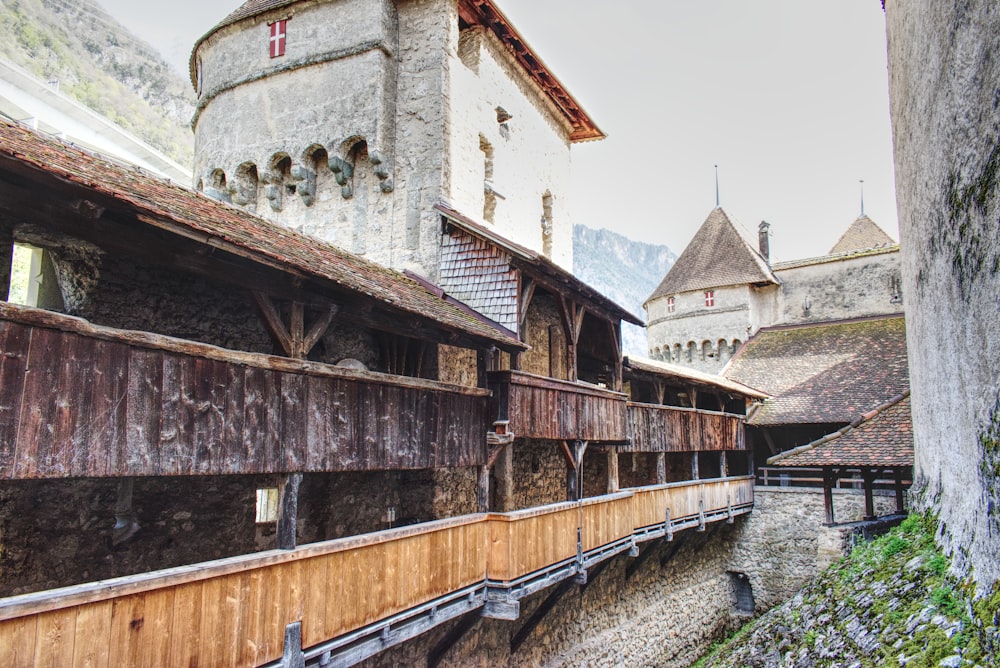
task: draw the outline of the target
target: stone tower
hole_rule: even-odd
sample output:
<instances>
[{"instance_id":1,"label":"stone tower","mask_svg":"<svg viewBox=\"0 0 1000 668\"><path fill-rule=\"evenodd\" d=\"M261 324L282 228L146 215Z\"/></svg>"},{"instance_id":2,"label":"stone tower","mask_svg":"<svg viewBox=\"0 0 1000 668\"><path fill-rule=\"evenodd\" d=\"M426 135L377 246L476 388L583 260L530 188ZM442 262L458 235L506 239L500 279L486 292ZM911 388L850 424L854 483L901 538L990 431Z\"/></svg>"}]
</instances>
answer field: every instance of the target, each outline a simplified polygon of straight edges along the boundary
<instances>
[{"instance_id":1,"label":"stone tower","mask_svg":"<svg viewBox=\"0 0 1000 668\"><path fill-rule=\"evenodd\" d=\"M490 0L249 0L200 39L191 54L191 76L199 97L195 118L195 187L289 227L299 230L396 269L412 270L436 282L439 269L441 214L433 206L442 203L519 244L538 251L569 270L572 264L572 226L566 205L571 144L604 136Z\"/></svg>"}]
</instances>

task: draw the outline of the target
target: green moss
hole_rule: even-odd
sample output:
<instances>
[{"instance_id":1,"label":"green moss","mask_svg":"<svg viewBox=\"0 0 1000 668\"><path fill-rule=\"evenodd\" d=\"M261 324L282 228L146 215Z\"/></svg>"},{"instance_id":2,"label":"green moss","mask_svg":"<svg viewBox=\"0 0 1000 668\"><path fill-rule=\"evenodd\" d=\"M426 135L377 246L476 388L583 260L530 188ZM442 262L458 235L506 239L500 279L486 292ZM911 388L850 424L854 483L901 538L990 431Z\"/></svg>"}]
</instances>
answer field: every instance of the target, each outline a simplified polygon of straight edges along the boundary
<instances>
[{"instance_id":1,"label":"green moss","mask_svg":"<svg viewBox=\"0 0 1000 668\"><path fill-rule=\"evenodd\" d=\"M998 175L1000 171L1000 141L990 149L986 159L978 174L964 183L957 169L950 174L947 186L948 223L952 233L943 238L951 255L953 267L964 294L982 273L996 274L1000 265L1000 255L996 251L994 245L995 226L991 225L992 221L984 220L997 193Z\"/></svg>"}]
</instances>

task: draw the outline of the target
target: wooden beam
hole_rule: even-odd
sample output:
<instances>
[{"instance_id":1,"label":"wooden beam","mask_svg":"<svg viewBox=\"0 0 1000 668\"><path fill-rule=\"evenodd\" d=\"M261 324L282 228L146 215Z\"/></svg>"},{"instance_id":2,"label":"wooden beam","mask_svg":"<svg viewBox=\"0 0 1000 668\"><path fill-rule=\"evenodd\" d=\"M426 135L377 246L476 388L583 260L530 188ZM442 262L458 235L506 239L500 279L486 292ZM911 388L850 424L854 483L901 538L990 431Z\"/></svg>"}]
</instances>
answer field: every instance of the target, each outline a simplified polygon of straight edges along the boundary
<instances>
[{"instance_id":1,"label":"wooden beam","mask_svg":"<svg viewBox=\"0 0 1000 668\"><path fill-rule=\"evenodd\" d=\"M518 305L518 334L523 342L525 339L525 325L529 307L534 295L536 287L535 281L530 278L524 279L522 276L522 283L520 293L520 302Z\"/></svg>"},{"instance_id":2,"label":"wooden beam","mask_svg":"<svg viewBox=\"0 0 1000 668\"><path fill-rule=\"evenodd\" d=\"M572 587L573 582L570 578L562 581L542 602L525 622L511 638L510 645L510 655L515 654L548 613L552 610L559 601Z\"/></svg>"},{"instance_id":3,"label":"wooden beam","mask_svg":"<svg viewBox=\"0 0 1000 668\"><path fill-rule=\"evenodd\" d=\"M514 509L514 488L513 455L513 443L499 451L494 467L494 474L497 484L495 510L499 512L508 512Z\"/></svg>"},{"instance_id":4,"label":"wooden beam","mask_svg":"<svg viewBox=\"0 0 1000 668\"><path fill-rule=\"evenodd\" d=\"M896 510L897 514L901 514L905 512L904 492L903 483L903 471L901 467L896 467L893 469L894 475L894 485L896 504Z\"/></svg>"},{"instance_id":5,"label":"wooden beam","mask_svg":"<svg viewBox=\"0 0 1000 668\"><path fill-rule=\"evenodd\" d=\"M656 452L656 484L666 484L666 452Z\"/></svg>"},{"instance_id":6,"label":"wooden beam","mask_svg":"<svg viewBox=\"0 0 1000 668\"><path fill-rule=\"evenodd\" d=\"M582 498L582 485L583 479L582 475L583 463L583 458L589 442L581 440L571 441L572 445L564 441L559 441L562 448L563 455L567 462L567 499L571 501L576 501Z\"/></svg>"},{"instance_id":7,"label":"wooden beam","mask_svg":"<svg viewBox=\"0 0 1000 668\"><path fill-rule=\"evenodd\" d=\"M10 229L0 229L0 300L6 301L9 293L13 252L13 238Z\"/></svg>"},{"instance_id":8,"label":"wooden beam","mask_svg":"<svg viewBox=\"0 0 1000 668\"><path fill-rule=\"evenodd\" d=\"M611 494L619 491L619 454L616 448L609 446L607 449L607 493Z\"/></svg>"},{"instance_id":9,"label":"wooden beam","mask_svg":"<svg viewBox=\"0 0 1000 668\"><path fill-rule=\"evenodd\" d=\"M874 469L869 467L862 467L862 475L864 488L865 504L865 514L863 519L866 521L874 520L876 516L874 508L873 489L874 481L876 477L878 469Z\"/></svg>"},{"instance_id":10,"label":"wooden beam","mask_svg":"<svg viewBox=\"0 0 1000 668\"><path fill-rule=\"evenodd\" d=\"M727 452L724 450L719 452L720 458L720 477L728 477L728 471Z\"/></svg>"},{"instance_id":11,"label":"wooden beam","mask_svg":"<svg viewBox=\"0 0 1000 668\"><path fill-rule=\"evenodd\" d=\"M700 479L699 462L699 452L695 451L696 452L692 452L691 467L691 479L696 480Z\"/></svg>"},{"instance_id":12,"label":"wooden beam","mask_svg":"<svg viewBox=\"0 0 1000 668\"><path fill-rule=\"evenodd\" d=\"M825 520L827 525L833 525L835 520L834 515L833 497L832 492L835 481L834 475L832 469L828 467L823 467L823 482L824 500Z\"/></svg>"},{"instance_id":13,"label":"wooden beam","mask_svg":"<svg viewBox=\"0 0 1000 668\"><path fill-rule=\"evenodd\" d=\"M298 497L299 488L302 478L302 473L292 473L281 476L278 489L279 501L277 527L277 549L290 550L295 549L297 538L296 534Z\"/></svg>"},{"instance_id":14,"label":"wooden beam","mask_svg":"<svg viewBox=\"0 0 1000 668\"><path fill-rule=\"evenodd\" d=\"M268 328L288 357L295 357L292 353L294 348L292 337L282 320L278 311L270 297L260 292L254 292L253 295Z\"/></svg>"},{"instance_id":15,"label":"wooden beam","mask_svg":"<svg viewBox=\"0 0 1000 668\"><path fill-rule=\"evenodd\" d=\"M479 611L471 611L463 616L457 624L446 633L442 637L434 646L428 654L427 663L427 668L437 668L448 651L464 637L476 624L481 619L481 615Z\"/></svg>"},{"instance_id":16,"label":"wooden beam","mask_svg":"<svg viewBox=\"0 0 1000 668\"><path fill-rule=\"evenodd\" d=\"M664 405L666 385L661 379L653 379L653 388L655 396L655 404Z\"/></svg>"},{"instance_id":17,"label":"wooden beam","mask_svg":"<svg viewBox=\"0 0 1000 668\"><path fill-rule=\"evenodd\" d=\"M767 429L761 426L760 431L763 436L772 456L777 455L779 451L776 445Z\"/></svg>"}]
</instances>

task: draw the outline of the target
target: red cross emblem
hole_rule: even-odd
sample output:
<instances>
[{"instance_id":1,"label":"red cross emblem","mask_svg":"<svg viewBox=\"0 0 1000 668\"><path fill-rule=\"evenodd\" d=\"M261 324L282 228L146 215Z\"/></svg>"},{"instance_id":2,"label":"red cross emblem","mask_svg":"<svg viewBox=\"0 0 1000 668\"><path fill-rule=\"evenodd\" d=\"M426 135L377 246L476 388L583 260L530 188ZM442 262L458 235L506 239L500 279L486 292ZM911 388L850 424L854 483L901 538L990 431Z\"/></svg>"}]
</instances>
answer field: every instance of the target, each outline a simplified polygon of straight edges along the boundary
<instances>
[{"instance_id":1,"label":"red cross emblem","mask_svg":"<svg viewBox=\"0 0 1000 668\"><path fill-rule=\"evenodd\" d=\"M286 26L288 19L283 19L268 24L270 28L270 36L269 40L270 52L270 57L273 58L285 55L286 35Z\"/></svg>"}]
</instances>

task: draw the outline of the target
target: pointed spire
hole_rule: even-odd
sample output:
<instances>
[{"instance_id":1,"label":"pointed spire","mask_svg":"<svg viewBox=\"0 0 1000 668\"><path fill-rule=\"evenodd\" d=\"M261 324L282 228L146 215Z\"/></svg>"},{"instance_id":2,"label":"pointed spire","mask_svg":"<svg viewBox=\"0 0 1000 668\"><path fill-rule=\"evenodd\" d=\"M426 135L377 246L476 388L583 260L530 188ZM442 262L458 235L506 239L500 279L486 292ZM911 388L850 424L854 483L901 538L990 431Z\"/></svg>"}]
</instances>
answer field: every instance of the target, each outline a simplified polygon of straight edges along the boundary
<instances>
[{"instance_id":1,"label":"pointed spire","mask_svg":"<svg viewBox=\"0 0 1000 668\"><path fill-rule=\"evenodd\" d=\"M863 189L864 179L859 179L860 187L860 216L865 216L864 205L864 187Z\"/></svg>"},{"instance_id":2,"label":"pointed spire","mask_svg":"<svg viewBox=\"0 0 1000 668\"><path fill-rule=\"evenodd\" d=\"M718 168L718 164L714 165L715 171L715 179L716 201L716 208L720 208L720 196L719 187Z\"/></svg>"}]
</instances>

